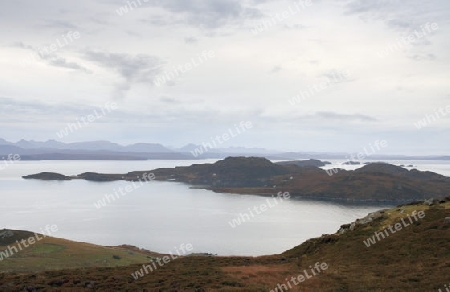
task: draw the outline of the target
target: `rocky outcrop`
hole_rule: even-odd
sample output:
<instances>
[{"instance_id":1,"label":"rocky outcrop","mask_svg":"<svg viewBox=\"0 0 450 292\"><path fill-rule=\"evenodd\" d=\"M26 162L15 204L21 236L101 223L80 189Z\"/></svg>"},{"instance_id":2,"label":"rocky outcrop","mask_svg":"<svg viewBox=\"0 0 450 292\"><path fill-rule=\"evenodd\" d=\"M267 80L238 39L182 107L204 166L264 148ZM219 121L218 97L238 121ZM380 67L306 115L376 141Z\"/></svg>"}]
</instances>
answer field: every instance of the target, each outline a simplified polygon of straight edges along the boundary
<instances>
[{"instance_id":1,"label":"rocky outcrop","mask_svg":"<svg viewBox=\"0 0 450 292\"><path fill-rule=\"evenodd\" d=\"M425 205L432 206L439 204L440 200L435 199L431 198L432 199L425 200L424 203Z\"/></svg>"},{"instance_id":2,"label":"rocky outcrop","mask_svg":"<svg viewBox=\"0 0 450 292\"><path fill-rule=\"evenodd\" d=\"M342 225L341 226L337 233L339 234L343 234L348 231L353 231L356 227L358 225L363 225L374 221L375 220L386 217L385 216L385 211L389 209L383 209L385 210L381 210L371 213L370 213L366 216L351 223Z\"/></svg>"}]
</instances>

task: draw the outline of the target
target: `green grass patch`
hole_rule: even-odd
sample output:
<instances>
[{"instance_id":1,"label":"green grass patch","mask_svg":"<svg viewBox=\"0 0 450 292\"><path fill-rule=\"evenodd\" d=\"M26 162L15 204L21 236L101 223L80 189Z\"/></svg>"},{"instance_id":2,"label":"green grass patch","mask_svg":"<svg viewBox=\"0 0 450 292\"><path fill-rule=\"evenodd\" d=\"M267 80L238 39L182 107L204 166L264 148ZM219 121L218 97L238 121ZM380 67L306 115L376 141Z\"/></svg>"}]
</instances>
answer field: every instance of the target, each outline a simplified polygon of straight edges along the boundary
<instances>
[{"instance_id":1,"label":"green grass patch","mask_svg":"<svg viewBox=\"0 0 450 292\"><path fill-rule=\"evenodd\" d=\"M31 249L29 253L32 254L38 254L36 255L43 254L49 254L61 251L67 248L66 246L55 244L49 243L45 243L41 245L34 245Z\"/></svg>"}]
</instances>

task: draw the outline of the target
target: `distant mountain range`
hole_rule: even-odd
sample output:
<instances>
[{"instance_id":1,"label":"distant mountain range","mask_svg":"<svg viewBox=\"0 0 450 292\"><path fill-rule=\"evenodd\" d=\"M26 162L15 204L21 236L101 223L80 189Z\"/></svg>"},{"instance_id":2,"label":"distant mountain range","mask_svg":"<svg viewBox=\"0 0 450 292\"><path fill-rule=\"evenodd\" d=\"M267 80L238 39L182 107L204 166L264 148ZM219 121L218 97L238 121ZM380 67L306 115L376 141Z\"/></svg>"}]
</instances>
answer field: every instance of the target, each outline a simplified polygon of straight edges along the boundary
<instances>
[{"instance_id":1,"label":"distant mountain range","mask_svg":"<svg viewBox=\"0 0 450 292\"><path fill-rule=\"evenodd\" d=\"M0 145L15 146L24 149L47 149L70 150L80 150L93 151L102 150L119 152L154 153L162 153L173 152L169 149L160 144L154 143L140 143L124 146L114 143L107 141L95 141L72 143L65 143L59 142L55 140L49 140L45 142L41 142L32 140L28 141L22 139L14 144L3 139L0 139Z\"/></svg>"},{"instance_id":2,"label":"distant mountain range","mask_svg":"<svg viewBox=\"0 0 450 292\"><path fill-rule=\"evenodd\" d=\"M315 159L344 159L349 153L294 152L286 152L256 148L235 147L221 148L206 148L202 145L190 144L180 148L168 147L158 143L138 143L124 146L119 144L108 141L94 141L71 143L65 143L54 140L49 140L44 142L31 140L21 140L15 143L0 138L0 159L3 159L10 154L19 154L22 160L138 160L161 159L187 160L206 159L222 159L229 156L252 156L265 157L272 160ZM450 156L415 156L417 157L399 155L391 156L379 156L373 155L371 159L390 159L394 160L423 159L450 160Z\"/></svg>"},{"instance_id":3,"label":"distant mountain range","mask_svg":"<svg viewBox=\"0 0 450 292\"><path fill-rule=\"evenodd\" d=\"M188 160L215 158L223 158L230 155L253 155L262 156L270 154L275 154L278 152L268 151L262 148L248 148L238 147L205 149L202 145L189 144L181 148L171 148L158 143L137 143L125 146L108 141L94 141L71 143L65 143L54 140L49 140L44 142L31 140L21 140L15 143L0 138L0 158L12 154L20 154L22 160L132 160L165 159ZM204 149L199 153L194 153L198 149Z\"/></svg>"}]
</instances>

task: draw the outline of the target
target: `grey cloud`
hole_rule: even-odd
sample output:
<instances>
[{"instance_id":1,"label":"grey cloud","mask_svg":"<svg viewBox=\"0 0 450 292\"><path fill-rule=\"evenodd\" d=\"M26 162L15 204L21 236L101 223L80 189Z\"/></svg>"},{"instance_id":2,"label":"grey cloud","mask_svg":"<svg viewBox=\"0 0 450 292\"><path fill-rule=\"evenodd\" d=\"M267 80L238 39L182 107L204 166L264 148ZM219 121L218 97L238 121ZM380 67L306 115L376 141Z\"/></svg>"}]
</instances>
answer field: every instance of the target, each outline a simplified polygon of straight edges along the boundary
<instances>
[{"instance_id":1,"label":"grey cloud","mask_svg":"<svg viewBox=\"0 0 450 292\"><path fill-rule=\"evenodd\" d=\"M140 38L142 37L142 35L133 31L129 30L127 30L126 33L130 36Z\"/></svg>"},{"instance_id":2,"label":"grey cloud","mask_svg":"<svg viewBox=\"0 0 450 292\"><path fill-rule=\"evenodd\" d=\"M333 112L328 112L322 111L324 112L318 112L313 116L328 120L349 121L363 121L370 122L377 121L377 119L370 116L365 115L361 114L341 114Z\"/></svg>"},{"instance_id":3,"label":"grey cloud","mask_svg":"<svg viewBox=\"0 0 450 292\"><path fill-rule=\"evenodd\" d=\"M295 24L291 26L293 27L291 28L296 29L305 29L308 27L302 24Z\"/></svg>"},{"instance_id":4,"label":"grey cloud","mask_svg":"<svg viewBox=\"0 0 450 292\"><path fill-rule=\"evenodd\" d=\"M24 117L24 114L26 114L34 116L38 114L44 115L53 113L52 107L44 103L36 101L20 101L12 98L0 97L0 121L5 122L13 121L19 117Z\"/></svg>"},{"instance_id":5,"label":"grey cloud","mask_svg":"<svg viewBox=\"0 0 450 292\"><path fill-rule=\"evenodd\" d=\"M348 14L369 13L374 13L378 15L380 13L384 11L388 11L388 7L395 1L391 0L354 0L352 1L347 1L346 7L347 9L346 13Z\"/></svg>"},{"instance_id":6,"label":"grey cloud","mask_svg":"<svg viewBox=\"0 0 450 292\"><path fill-rule=\"evenodd\" d=\"M92 73L92 71L82 66L75 62L70 62L68 61L64 58L54 56L56 57L47 58L43 59L46 60L48 64L52 66L64 68L69 69L80 70L86 73Z\"/></svg>"},{"instance_id":7,"label":"grey cloud","mask_svg":"<svg viewBox=\"0 0 450 292\"><path fill-rule=\"evenodd\" d=\"M67 61L67 59L62 57L57 56L56 51L49 54L39 53L39 49L25 44L22 42L16 42L13 46L28 50L32 52L35 60L40 60L45 62L49 65L62 68L68 69L79 70L86 73L91 73L91 70L88 69L75 62ZM30 58L22 60L21 65L26 66Z\"/></svg>"},{"instance_id":8,"label":"grey cloud","mask_svg":"<svg viewBox=\"0 0 450 292\"><path fill-rule=\"evenodd\" d=\"M68 103L60 104L49 104L39 100L18 101L12 98L0 97L0 123L33 123L37 122L44 123L50 123L71 122L83 116L87 116L102 107L104 105L94 106ZM108 116L108 119L100 119L95 123L100 123L121 122L126 120L131 121L141 121L148 120L148 115L140 115L135 113L131 114L121 110L121 106L119 102L118 105L119 109L112 114Z\"/></svg>"},{"instance_id":9,"label":"grey cloud","mask_svg":"<svg viewBox=\"0 0 450 292\"><path fill-rule=\"evenodd\" d=\"M412 27L412 24L408 21L396 19L392 19L387 21L387 25L392 28L394 28L407 29Z\"/></svg>"},{"instance_id":10,"label":"grey cloud","mask_svg":"<svg viewBox=\"0 0 450 292\"><path fill-rule=\"evenodd\" d=\"M269 73L274 74L279 72L283 69L282 68L281 66L276 66L272 68L269 72Z\"/></svg>"},{"instance_id":11,"label":"grey cloud","mask_svg":"<svg viewBox=\"0 0 450 292\"><path fill-rule=\"evenodd\" d=\"M190 44L199 42L198 41L198 39L194 37L185 37L184 39L185 43Z\"/></svg>"},{"instance_id":12,"label":"grey cloud","mask_svg":"<svg viewBox=\"0 0 450 292\"><path fill-rule=\"evenodd\" d=\"M450 3L445 0L434 0L430 1L412 0L406 2L398 0L346 0L340 2L344 4L345 9L345 14L350 15L357 15L366 20L379 20L385 22L388 28L397 30L412 31L420 28L420 25L429 22L434 22L447 21L447 14L450 7ZM436 11L436 7L441 8Z\"/></svg>"},{"instance_id":13,"label":"grey cloud","mask_svg":"<svg viewBox=\"0 0 450 292\"><path fill-rule=\"evenodd\" d=\"M117 101L118 109L105 119L99 119L98 123L157 123L178 121L184 124L191 123L203 123L207 120L216 122L231 123L244 119L246 117L254 115L255 111L242 111L224 112L216 108L196 107L188 108L178 99L166 96L156 99L149 97L152 102L151 104L142 104L142 111L127 111L121 103ZM21 123L39 122L46 123L70 122L82 116L86 116L104 105L94 106L66 103L60 104L50 104L39 100L29 101L18 101L14 99L0 96L0 123L12 123L16 122ZM198 102L199 106L204 103Z\"/></svg>"},{"instance_id":14,"label":"grey cloud","mask_svg":"<svg viewBox=\"0 0 450 292\"><path fill-rule=\"evenodd\" d=\"M407 45L414 47L423 47L431 45L432 43L431 41L425 38L420 38L422 39L417 39L413 42L412 42Z\"/></svg>"},{"instance_id":15,"label":"grey cloud","mask_svg":"<svg viewBox=\"0 0 450 292\"><path fill-rule=\"evenodd\" d=\"M60 20L56 19L54 20L46 20L44 24L40 25L43 27L53 28L64 29L74 29L78 28L78 26L70 22L65 20Z\"/></svg>"},{"instance_id":16,"label":"grey cloud","mask_svg":"<svg viewBox=\"0 0 450 292\"><path fill-rule=\"evenodd\" d=\"M11 46L20 48L25 49L34 50L34 48L32 46L24 44L23 42L16 42Z\"/></svg>"},{"instance_id":17,"label":"grey cloud","mask_svg":"<svg viewBox=\"0 0 450 292\"><path fill-rule=\"evenodd\" d=\"M434 54L430 53L422 53L424 54L417 53L419 54L414 54L407 57L415 61L432 61L436 60L436 56Z\"/></svg>"},{"instance_id":18,"label":"grey cloud","mask_svg":"<svg viewBox=\"0 0 450 292\"><path fill-rule=\"evenodd\" d=\"M333 69L335 70L330 70L321 74L318 75L318 78L324 78L329 79L332 83L336 83L351 82L355 80L356 79L353 79L350 73L346 70L339 70Z\"/></svg>"},{"instance_id":19,"label":"grey cloud","mask_svg":"<svg viewBox=\"0 0 450 292\"><path fill-rule=\"evenodd\" d=\"M158 6L172 13L181 15L182 19L179 22L187 23L194 26L205 28L217 28L230 23L242 21L244 19L262 17L260 10L254 7L247 7L243 5L242 1L234 0L210 0L206 1L192 0L153 0L148 3L152 6ZM166 25L174 23L173 19L169 20L161 17L154 17L150 20L152 24Z\"/></svg>"},{"instance_id":20,"label":"grey cloud","mask_svg":"<svg viewBox=\"0 0 450 292\"><path fill-rule=\"evenodd\" d=\"M109 21L102 19L102 15L96 15L98 16L89 18L89 20L90 22L104 26L111 25L111 23Z\"/></svg>"},{"instance_id":21,"label":"grey cloud","mask_svg":"<svg viewBox=\"0 0 450 292\"><path fill-rule=\"evenodd\" d=\"M113 97L115 100L119 100L125 97L126 92L128 92L131 88L131 86L129 82L124 82L120 83L116 83L114 86L115 90L113 93Z\"/></svg>"},{"instance_id":22,"label":"grey cloud","mask_svg":"<svg viewBox=\"0 0 450 292\"><path fill-rule=\"evenodd\" d=\"M120 75L125 80L114 84L114 88L113 97L116 99L124 98L126 93L131 89L134 83L144 83L152 87L154 78L162 72L163 61L157 57L142 54L138 55L125 54L96 51L84 51L84 56L87 60L95 63L104 68L112 70Z\"/></svg>"},{"instance_id":23,"label":"grey cloud","mask_svg":"<svg viewBox=\"0 0 450 292\"><path fill-rule=\"evenodd\" d=\"M178 103L179 101L177 99L165 96L164 96L159 99L161 102L168 103Z\"/></svg>"},{"instance_id":24,"label":"grey cloud","mask_svg":"<svg viewBox=\"0 0 450 292\"><path fill-rule=\"evenodd\" d=\"M141 22L146 23L157 26L167 26L177 24L182 24L182 21L175 19L168 20L167 17L161 16L155 15L157 16L152 16L148 19L142 19Z\"/></svg>"},{"instance_id":25,"label":"grey cloud","mask_svg":"<svg viewBox=\"0 0 450 292\"><path fill-rule=\"evenodd\" d=\"M87 51L85 54L86 59L108 69L112 69L118 73L128 82L146 82L151 83L154 77L161 73L161 68L164 63L157 57L145 55L134 55L102 52L98 51Z\"/></svg>"},{"instance_id":26,"label":"grey cloud","mask_svg":"<svg viewBox=\"0 0 450 292\"><path fill-rule=\"evenodd\" d=\"M273 1L274 0L252 0L251 3L255 5L265 4L265 3Z\"/></svg>"},{"instance_id":27,"label":"grey cloud","mask_svg":"<svg viewBox=\"0 0 450 292\"><path fill-rule=\"evenodd\" d=\"M63 120L69 117L73 117L73 118L88 114L92 112L93 107L86 106L81 104L72 104L68 103L62 104L52 104L46 103L40 100L32 100L22 101L12 98L4 97L0 97L0 122L4 123L21 122L29 122L53 120Z\"/></svg>"},{"instance_id":28,"label":"grey cloud","mask_svg":"<svg viewBox=\"0 0 450 292\"><path fill-rule=\"evenodd\" d=\"M357 123L366 122L370 123L378 121L376 118L368 115L360 114L345 114L329 111L318 111L311 114L298 114L288 115L284 117L266 116L260 114L260 118L261 118L267 122L272 123L279 123L281 122L292 123L293 119L297 122L303 122L310 123L316 127L330 126L331 125L336 126L336 124L329 124L337 122L346 123Z\"/></svg>"},{"instance_id":29,"label":"grey cloud","mask_svg":"<svg viewBox=\"0 0 450 292\"><path fill-rule=\"evenodd\" d=\"M176 86L177 82L176 84L175 80L170 80L165 83L166 86L170 86L171 87Z\"/></svg>"}]
</instances>

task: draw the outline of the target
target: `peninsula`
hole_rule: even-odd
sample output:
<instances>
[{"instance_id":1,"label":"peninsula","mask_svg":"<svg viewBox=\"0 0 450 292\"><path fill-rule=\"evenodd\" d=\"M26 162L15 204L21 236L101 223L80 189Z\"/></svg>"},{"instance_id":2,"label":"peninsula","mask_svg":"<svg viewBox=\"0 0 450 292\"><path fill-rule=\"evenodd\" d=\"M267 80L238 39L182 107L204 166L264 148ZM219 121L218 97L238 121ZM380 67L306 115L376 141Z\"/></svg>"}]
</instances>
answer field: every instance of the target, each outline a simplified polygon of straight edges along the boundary
<instances>
[{"instance_id":1,"label":"peninsula","mask_svg":"<svg viewBox=\"0 0 450 292\"><path fill-rule=\"evenodd\" d=\"M274 163L265 158L257 157L229 157L211 164L195 164L188 166L169 168L161 168L145 171L135 171L124 174L104 174L88 172L73 176L68 176L56 173L46 172L25 176L24 179L56 180L64 180L83 179L93 181L104 182L117 180L138 181L151 173L155 180L183 182L194 187L199 187L222 193L250 194L268 196L272 196L281 191L290 193L292 198L303 199L340 201L347 202L375 203L382 202L399 203L445 197L450 193L450 178L433 172L408 169L384 163L371 163L353 171L348 171L341 169L332 176L328 175L326 171L308 162L303 167L301 162L287 162Z\"/></svg>"}]
</instances>

